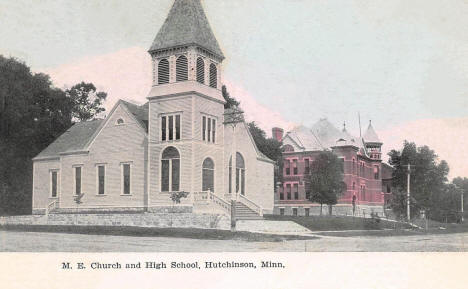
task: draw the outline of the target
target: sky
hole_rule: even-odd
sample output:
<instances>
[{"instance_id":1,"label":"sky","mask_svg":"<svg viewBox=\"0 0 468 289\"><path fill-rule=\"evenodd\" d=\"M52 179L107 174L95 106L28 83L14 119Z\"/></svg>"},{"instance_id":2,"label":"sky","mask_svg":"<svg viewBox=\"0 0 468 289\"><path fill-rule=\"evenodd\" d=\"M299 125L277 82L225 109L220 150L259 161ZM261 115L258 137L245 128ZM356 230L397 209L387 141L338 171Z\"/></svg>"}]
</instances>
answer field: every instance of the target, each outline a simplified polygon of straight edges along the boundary
<instances>
[{"instance_id":1,"label":"sky","mask_svg":"<svg viewBox=\"0 0 468 289\"><path fill-rule=\"evenodd\" d=\"M299 124L310 126L324 116L341 129L344 122L351 133L359 135L358 112L364 130L370 120L384 143L384 151L401 148L403 139L414 141L419 145L429 145L441 158L447 160L451 168L451 177L468 175L468 127L468 16L468 2L463 0L437 1L359 0L353 1L323 0L202 0L205 11L226 58L223 64L223 81L232 95L240 100L248 120L254 120L270 134L271 126L280 126L287 130ZM173 0L109 0L105 1L67 0L1 0L0 5L0 54L15 57L26 62L34 71L48 73L57 87L69 87L82 80L92 82L110 95L106 104L108 111L119 98L143 103L151 85L150 57L146 52L167 15Z\"/></svg>"}]
</instances>

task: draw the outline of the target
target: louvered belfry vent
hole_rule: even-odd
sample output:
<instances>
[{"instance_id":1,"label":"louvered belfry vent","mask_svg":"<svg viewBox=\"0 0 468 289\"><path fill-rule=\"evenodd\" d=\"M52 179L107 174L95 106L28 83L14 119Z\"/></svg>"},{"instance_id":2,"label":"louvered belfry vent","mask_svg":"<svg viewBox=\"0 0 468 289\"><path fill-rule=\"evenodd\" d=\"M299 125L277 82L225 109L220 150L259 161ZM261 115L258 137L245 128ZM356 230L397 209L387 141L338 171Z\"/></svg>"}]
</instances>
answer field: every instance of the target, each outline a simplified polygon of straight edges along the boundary
<instances>
[{"instance_id":1,"label":"louvered belfry vent","mask_svg":"<svg viewBox=\"0 0 468 289\"><path fill-rule=\"evenodd\" d=\"M210 67L210 86L214 88L217 88L217 69L215 65L216 64L211 64Z\"/></svg>"},{"instance_id":2,"label":"louvered belfry vent","mask_svg":"<svg viewBox=\"0 0 468 289\"><path fill-rule=\"evenodd\" d=\"M167 59L163 59L159 61L158 66L158 84L165 84L169 83L169 62Z\"/></svg>"},{"instance_id":3,"label":"louvered belfry vent","mask_svg":"<svg viewBox=\"0 0 468 289\"><path fill-rule=\"evenodd\" d=\"M187 56L181 55L183 56L179 56L176 61L176 81L184 81L188 80L188 61L186 57Z\"/></svg>"},{"instance_id":4,"label":"louvered belfry vent","mask_svg":"<svg viewBox=\"0 0 468 289\"><path fill-rule=\"evenodd\" d=\"M205 66L204 61L200 56L197 60L197 82L204 84L205 82Z\"/></svg>"}]
</instances>

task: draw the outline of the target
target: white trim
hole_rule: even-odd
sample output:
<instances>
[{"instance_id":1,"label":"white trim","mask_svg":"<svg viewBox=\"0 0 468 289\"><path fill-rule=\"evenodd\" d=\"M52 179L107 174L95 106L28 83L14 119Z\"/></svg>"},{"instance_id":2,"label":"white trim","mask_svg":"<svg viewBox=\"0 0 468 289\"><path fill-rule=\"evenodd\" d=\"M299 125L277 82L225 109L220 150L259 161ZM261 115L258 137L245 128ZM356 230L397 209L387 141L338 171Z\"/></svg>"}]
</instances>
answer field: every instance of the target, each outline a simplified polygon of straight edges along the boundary
<instances>
[{"instance_id":1,"label":"white trim","mask_svg":"<svg viewBox=\"0 0 468 289\"><path fill-rule=\"evenodd\" d=\"M158 163L159 169L159 192L163 192L165 193L172 192L172 160L174 159L170 159L169 164L169 191L162 191L162 155L167 148L172 147L173 147L178 151L179 155L179 191L181 191L182 177L182 172L181 174L182 168L182 155L180 149L175 146L171 144L167 144L169 145L163 147L160 152L159 161L159 165Z\"/></svg>"},{"instance_id":2,"label":"white trim","mask_svg":"<svg viewBox=\"0 0 468 289\"><path fill-rule=\"evenodd\" d=\"M182 127L183 121L183 112L172 112L170 113L162 113L158 114L159 121L160 125L160 128L159 139L161 143L165 143L168 142L168 143L181 141L183 137L183 131ZM169 131L169 117L173 116L173 125L172 138L170 141L169 136L170 136ZM166 119L166 123L165 134L166 138L164 141L162 138L162 118L165 117ZM178 115L180 118L179 130L180 134L180 138L178 139L176 138L177 134L176 125L176 119Z\"/></svg>"},{"instance_id":3,"label":"white trim","mask_svg":"<svg viewBox=\"0 0 468 289\"><path fill-rule=\"evenodd\" d=\"M96 195L99 196L106 196L107 188L106 190L107 184L107 165L104 163L97 163L96 165L95 163L96 171ZM104 194L99 194L99 167L100 167L103 166L104 168Z\"/></svg>"},{"instance_id":4,"label":"white trim","mask_svg":"<svg viewBox=\"0 0 468 289\"><path fill-rule=\"evenodd\" d=\"M73 173L73 195L76 196L78 195L76 191L76 168L81 168L81 172L80 181L81 182L80 187L81 192L79 193L82 193L82 188L83 180L82 182L83 174L83 164L72 165Z\"/></svg>"},{"instance_id":5,"label":"white trim","mask_svg":"<svg viewBox=\"0 0 468 289\"><path fill-rule=\"evenodd\" d=\"M120 164L120 168L121 174L120 172L121 180L121 193L120 191L121 196L132 196L133 194L133 175L132 177L133 171L133 162L121 162ZM129 165L130 172L129 177L129 193L127 194L125 194L124 189L124 165Z\"/></svg>"}]
</instances>

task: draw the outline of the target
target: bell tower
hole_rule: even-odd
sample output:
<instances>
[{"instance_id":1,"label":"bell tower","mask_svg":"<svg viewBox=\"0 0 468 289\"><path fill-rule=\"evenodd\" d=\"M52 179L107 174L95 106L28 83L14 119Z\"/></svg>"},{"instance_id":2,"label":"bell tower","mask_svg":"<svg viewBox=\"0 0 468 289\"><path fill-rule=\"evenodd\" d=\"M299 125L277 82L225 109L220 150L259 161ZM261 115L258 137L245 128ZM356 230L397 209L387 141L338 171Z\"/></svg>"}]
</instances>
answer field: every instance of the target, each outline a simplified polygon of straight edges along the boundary
<instances>
[{"instance_id":1,"label":"bell tower","mask_svg":"<svg viewBox=\"0 0 468 289\"><path fill-rule=\"evenodd\" d=\"M165 21L156 36L149 50L152 60L153 83L148 95L149 105L148 178L148 202L150 207L166 206L171 204L170 194L174 192L189 192L189 199L183 200L189 208L193 203L194 193L209 190L221 194L224 186L223 156L224 148L224 100L221 90L221 66L224 56L214 35L201 4L200 0L175 0L173 5Z\"/></svg>"},{"instance_id":2,"label":"bell tower","mask_svg":"<svg viewBox=\"0 0 468 289\"><path fill-rule=\"evenodd\" d=\"M365 144L367 153L372 160L381 160L381 147L383 143L380 140L372 125L372 121L369 121L369 125L363 137Z\"/></svg>"}]
</instances>

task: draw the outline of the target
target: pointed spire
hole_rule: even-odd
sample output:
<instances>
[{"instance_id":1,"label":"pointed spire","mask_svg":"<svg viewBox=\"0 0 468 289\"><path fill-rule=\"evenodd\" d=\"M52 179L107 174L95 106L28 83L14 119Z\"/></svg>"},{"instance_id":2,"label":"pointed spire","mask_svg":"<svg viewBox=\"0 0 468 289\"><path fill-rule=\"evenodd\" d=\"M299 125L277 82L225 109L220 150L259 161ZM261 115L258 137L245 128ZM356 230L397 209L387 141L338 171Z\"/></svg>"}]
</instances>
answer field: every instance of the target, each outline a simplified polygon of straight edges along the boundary
<instances>
[{"instance_id":1,"label":"pointed spire","mask_svg":"<svg viewBox=\"0 0 468 289\"><path fill-rule=\"evenodd\" d=\"M364 135L363 138L366 143L382 143L379 138L372 125L372 123L370 119L369 124L367 130Z\"/></svg>"},{"instance_id":2,"label":"pointed spire","mask_svg":"<svg viewBox=\"0 0 468 289\"><path fill-rule=\"evenodd\" d=\"M178 47L186 45L197 45L207 50L222 59L225 58L213 33L201 4L200 0L175 0L175 1L163 25L159 31L149 51L152 52L169 48Z\"/></svg>"}]
</instances>

